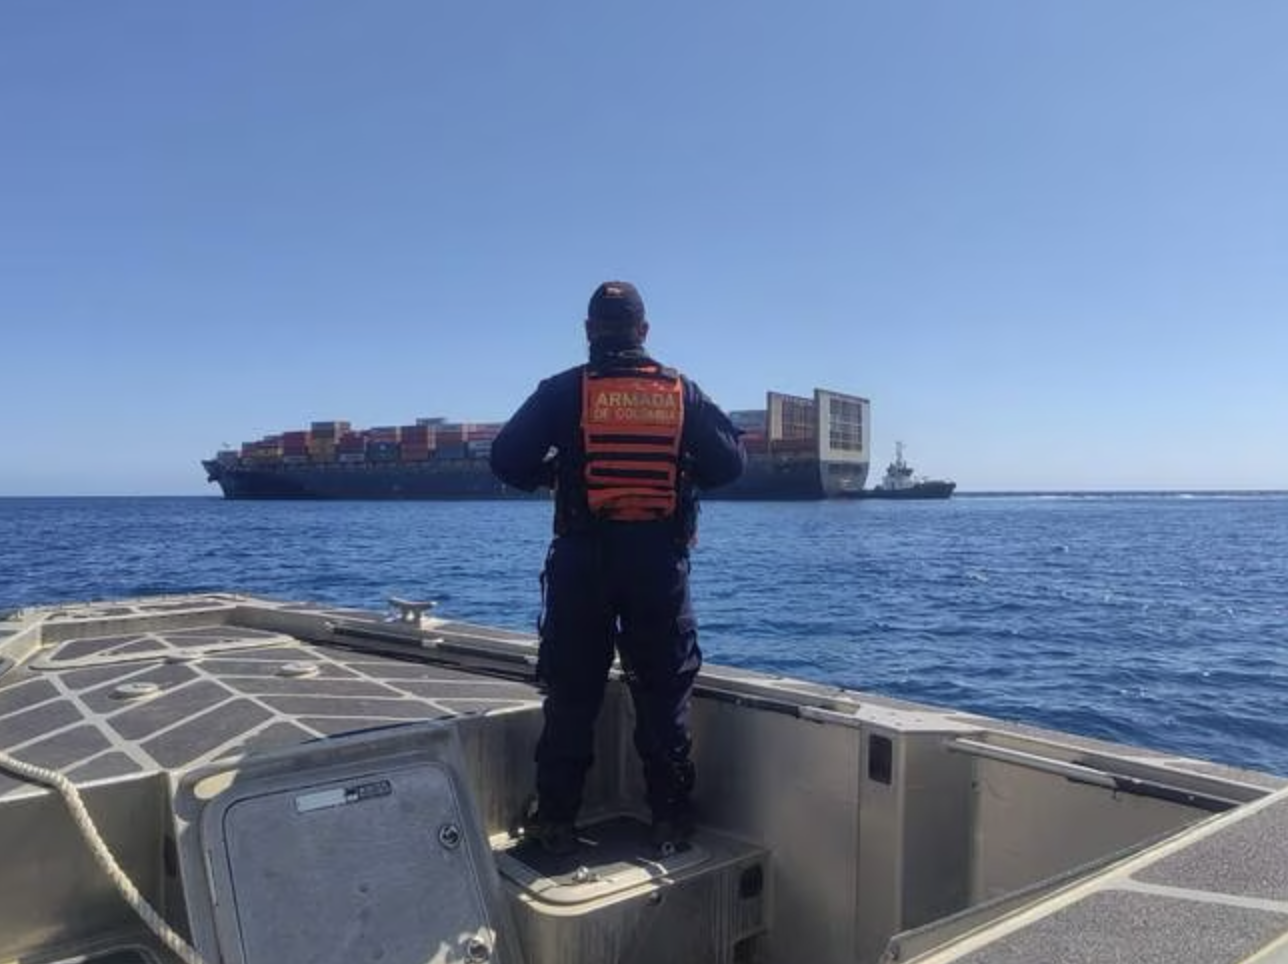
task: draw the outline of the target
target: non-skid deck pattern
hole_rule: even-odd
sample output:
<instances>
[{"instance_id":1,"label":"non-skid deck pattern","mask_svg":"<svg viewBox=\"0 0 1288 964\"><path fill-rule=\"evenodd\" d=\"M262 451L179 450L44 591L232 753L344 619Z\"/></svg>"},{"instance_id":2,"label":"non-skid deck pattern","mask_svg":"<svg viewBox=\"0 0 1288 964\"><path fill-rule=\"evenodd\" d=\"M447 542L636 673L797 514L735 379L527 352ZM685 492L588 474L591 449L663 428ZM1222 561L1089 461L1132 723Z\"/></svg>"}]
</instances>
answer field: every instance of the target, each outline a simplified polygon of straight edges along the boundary
<instances>
[{"instance_id":1,"label":"non-skid deck pattern","mask_svg":"<svg viewBox=\"0 0 1288 964\"><path fill-rule=\"evenodd\" d=\"M59 770L78 782L142 772L182 769L247 749L265 749L371 727L533 706L540 700L536 688L519 673L510 678L303 640L294 635L239 623L235 597L225 606L211 606L211 599L81 607L45 615L43 630L67 637L0 675L0 748L27 762ZM367 627L378 636L391 630L369 614L296 606L281 612L315 617L325 625L341 623ZM434 636L443 646L478 640L479 628L441 621L433 625ZM33 789L0 773L0 797ZM488 629L496 641L513 643L526 637Z\"/></svg>"},{"instance_id":2,"label":"non-skid deck pattern","mask_svg":"<svg viewBox=\"0 0 1288 964\"><path fill-rule=\"evenodd\" d=\"M1288 927L1288 917L1255 909L1141 893L1105 891L1064 909L979 951L957 959L963 964L1033 964L1042 960L1064 964L1101 964L1127 959L1133 964L1239 964Z\"/></svg>"},{"instance_id":3,"label":"non-skid deck pattern","mask_svg":"<svg viewBox=\"0 0 1288 964\"><path fill-rule=\"evenodd\" d=\"M1108 960L1140 964L1283 964L1288 961L1288 862L1284 860L1283 843L1288 837L1288 790L1215 819L1191 835L1164 844L987 927L933 954L891 958L926 964L1032 964L1041 960L1066 964L1102 964Z\"/></svg>"}]
</instances>

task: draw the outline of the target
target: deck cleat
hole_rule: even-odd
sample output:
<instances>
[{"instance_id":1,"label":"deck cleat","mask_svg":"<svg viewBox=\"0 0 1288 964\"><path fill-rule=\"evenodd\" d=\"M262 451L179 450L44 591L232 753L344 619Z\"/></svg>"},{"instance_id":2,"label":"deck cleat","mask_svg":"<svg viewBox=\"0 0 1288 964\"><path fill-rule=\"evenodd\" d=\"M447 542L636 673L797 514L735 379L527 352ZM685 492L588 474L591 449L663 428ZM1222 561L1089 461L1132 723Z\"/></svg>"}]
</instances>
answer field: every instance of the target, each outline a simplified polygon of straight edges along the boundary
<instances>
[{"instance_id":1,"label":"deck cleat","mask_svg":"<svg viewBox=\"0 0 1288 964\"><path fill-rule=\"evenodd\" d=\"M437 601L432 600L420 601L407 600L397 597L389 597L388 602L393 612L387 617L386 622L398 622L418 626L423 622L424 614L427 610L431 610L437 606Z\"/></svg>"}]
</instances>

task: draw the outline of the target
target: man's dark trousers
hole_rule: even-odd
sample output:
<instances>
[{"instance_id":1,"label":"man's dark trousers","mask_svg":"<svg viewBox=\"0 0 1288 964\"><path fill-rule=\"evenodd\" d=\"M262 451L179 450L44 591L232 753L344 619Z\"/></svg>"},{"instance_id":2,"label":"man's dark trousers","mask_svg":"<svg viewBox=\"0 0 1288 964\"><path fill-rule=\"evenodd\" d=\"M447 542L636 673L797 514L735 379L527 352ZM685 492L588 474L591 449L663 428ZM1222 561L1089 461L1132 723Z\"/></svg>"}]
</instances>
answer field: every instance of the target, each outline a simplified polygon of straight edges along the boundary
<instances>
[{"instance_id":1,"label":"man's dark trousers","mask_svg":"<svg viewBox=\"0 0 1288 964\"><path fill-rule=\"evenodd\" d=\"M544 596L538 675L546 687L545 726L536 748L538 805L543 822L571 821L579 809L585 776L593 761L594 725L602 704L607 677L616 647L633 697L636 720L634 744L643 764L649 804L655 820L671 820L686 812L693 781L688 720L693 683L702 661L689 593L690 562L687 548L677 537L674 521L598 523L591 531L557 537L551 545L543 575Z\"/></svg>"}]
</instances>

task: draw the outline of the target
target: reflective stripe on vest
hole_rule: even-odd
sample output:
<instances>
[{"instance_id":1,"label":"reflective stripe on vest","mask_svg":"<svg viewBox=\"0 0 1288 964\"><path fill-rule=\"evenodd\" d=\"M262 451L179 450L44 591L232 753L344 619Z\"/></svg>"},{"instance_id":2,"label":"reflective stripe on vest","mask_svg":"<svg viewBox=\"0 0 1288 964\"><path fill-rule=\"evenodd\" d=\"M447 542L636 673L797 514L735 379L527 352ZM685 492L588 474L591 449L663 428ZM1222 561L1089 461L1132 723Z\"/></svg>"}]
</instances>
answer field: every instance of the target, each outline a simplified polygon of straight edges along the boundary
<instances>
[{"instance_id":1,"label":"reflective stripe on vest","mask_svg":"<svg viewBox=\"0 0 1288 964\"><path fill-rule=\"evenodd\" d=\"M679 457L684 417L683 386L680 378L655 366L633 372L601 375L583 371L582 438L585 455L585 481L589 507L593 516L618 521L641 521L666 518L676 513Z\"/></svg>"}]
</instances>

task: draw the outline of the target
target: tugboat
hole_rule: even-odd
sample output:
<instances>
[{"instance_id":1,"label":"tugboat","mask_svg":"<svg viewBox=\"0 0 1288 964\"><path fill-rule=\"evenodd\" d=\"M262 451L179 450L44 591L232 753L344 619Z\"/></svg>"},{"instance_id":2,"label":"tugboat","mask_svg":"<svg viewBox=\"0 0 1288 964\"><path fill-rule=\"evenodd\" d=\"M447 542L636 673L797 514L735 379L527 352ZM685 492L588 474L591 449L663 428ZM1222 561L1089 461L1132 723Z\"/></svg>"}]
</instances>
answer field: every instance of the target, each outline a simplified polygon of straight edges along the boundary
<instances>
[{"instance_id":1,"label":"tugboat","mask_svg":"<svg viewBox=\"0 0 1288 964\"><path fill-rule=\"evenodd\" d=\"M861 490L854 495L858 498L879 499L945 499L951 496L956 486L953 481L916 477L912 468L904 459L904 446L902 442L896 442L896 458L888 465L882 482L870 490Z\"/></svg>"}]
</instances>

